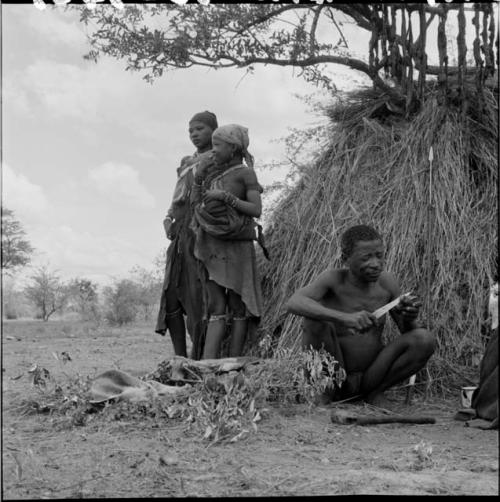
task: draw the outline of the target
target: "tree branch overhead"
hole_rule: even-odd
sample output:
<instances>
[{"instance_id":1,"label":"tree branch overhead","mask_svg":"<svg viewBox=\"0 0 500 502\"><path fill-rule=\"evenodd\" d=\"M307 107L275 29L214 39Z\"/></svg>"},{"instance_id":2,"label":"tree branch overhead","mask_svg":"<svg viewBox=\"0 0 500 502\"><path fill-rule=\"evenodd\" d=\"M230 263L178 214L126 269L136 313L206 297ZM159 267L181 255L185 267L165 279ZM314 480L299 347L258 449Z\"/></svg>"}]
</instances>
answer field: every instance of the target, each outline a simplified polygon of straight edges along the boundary
<instances>
[{"instance_id":1,"label":"tree branch overhead","mask_svg":"<svg viewBox=\"0 0 500 502\"><path fill-rule=\"evenodd\" d=\"M95 60L101 55L107 55L127 61L127 69L144 72L144 78L151 83L165 71L199 66L217 68L237 67L242 68L258 64L282 66L295 66L308 71L303 76L319 85L329 85L331 79L318 65L339 64L363 73L371 79L375 87L398 99L409 96L409 101L422 92L425 77L443 75L443 65L428 65L424 46L425 33L436 16L445 21L448 11L459 8L452 4L441 4L435 7L422 4L346 4L321 5L215 4L210 6L161 4L136 6L127 5L121 13L102 8L91 11L82 8L82 21L97 27L89 36L90 50L85 58ZM335 17L335 13L345 16L367 35L367 61L357 58L338 48L342 40L345 47L347 42ZM483 29L481 44L487 56L489 74L496 69L491 63L495 45L494 36L485 37ZM490 33L494 32L494 20L489 9L478 3L483 16L483 26L487 26ZM474 73L476 69L462 64L461 69L446 67L446 73L465 75ZM412 81L414 71L423 73L417 83ZM411 15L415 10L420 14L416 22ZM419 30L418 37L413 41L413 34ZM332 36L332 31L339 33L339 38Z\"/></svg>"}]
</instances>

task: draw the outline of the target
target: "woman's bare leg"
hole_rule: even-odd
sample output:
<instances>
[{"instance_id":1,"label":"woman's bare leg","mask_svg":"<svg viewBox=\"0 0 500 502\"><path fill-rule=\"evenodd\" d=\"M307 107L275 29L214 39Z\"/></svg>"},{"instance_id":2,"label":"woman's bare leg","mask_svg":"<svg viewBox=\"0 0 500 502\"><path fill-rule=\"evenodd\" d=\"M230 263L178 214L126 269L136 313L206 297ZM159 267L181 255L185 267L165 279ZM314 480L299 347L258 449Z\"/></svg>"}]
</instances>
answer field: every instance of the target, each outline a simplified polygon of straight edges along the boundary
<instances>
[{"instance_id":1,"label":"woman's bare leg","mask_svg":"<svg viewBox=\"0 0 500 502\"><path fill-rule=\"evenodd\" d=\"M233 318L233 324L230 343L229 357L238 357L242 355L247 333L248 327L248 319L246 318L241 319Z\"/></svg>"},{"instance_id":2,"label":"woman's bare leg","mask_svg":"<svg viewBox=\"0 0 500 502\"><path fill-rule=\"evenodd\" d=\"M209 320L207 328L203 353L202 359L213 359L218 358L222 341L224 337L226 322L225 324L226 298L225 289L212 281L207 281L208 299L208 308Z\"/></svg>"},{"instance_id":3,"label":"woman's bare leg","mask_svg":"<svg viewBox=\"0 0 500 502\"><path fill-rule=\"evenodd\" d=\"M228 296L229 309L233 316L233 320L230 343L229 357L238 357L242 355L244 346L246 340L248 328L248 319L246 316L246 309L245 305L238 294L230 290Z\"/></svg>"}]
</instances>

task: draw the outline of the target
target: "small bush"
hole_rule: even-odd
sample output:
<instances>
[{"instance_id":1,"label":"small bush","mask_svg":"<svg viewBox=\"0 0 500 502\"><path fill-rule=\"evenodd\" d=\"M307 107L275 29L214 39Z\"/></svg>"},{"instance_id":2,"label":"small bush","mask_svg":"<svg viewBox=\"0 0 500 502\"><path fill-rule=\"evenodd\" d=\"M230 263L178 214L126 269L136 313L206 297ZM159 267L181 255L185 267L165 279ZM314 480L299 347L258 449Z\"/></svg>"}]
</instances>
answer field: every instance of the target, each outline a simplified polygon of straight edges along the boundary
<instances>
[{"instance_id":1,"label":"small bush","mask_svg":"<svg viewBox=\"0 0 500 502\"><path fill-rule=\"evenodd\" d=\"M18 315L15 309L8 308L10 309L5 309L5 318L8 320L14 320L18 318Z\"/></svg>"},{"instance_id":2,"label":"small bush","mask_svg":"<svg viewBox=\"0 0 500 502\"><path fill-rule=\"evenodd\" d=\"M61 329L61 332L66 336L71 334L72 332L72 326L70 325L63 325Z\"/></svg>"},{"instance_id":3,"label":"small bush","mask_svg":"<svg viewBox=\"0 0 500 502\"><path fill-rule=\"evenodd\" d=\"M104 316L108 323L119 326L133 322L137 316L139 301L138 299L139 295L137 284L132 281L126 279L118 282L113 286L109 287L104 290L105 304Z\"/></svg>"}]
</instances>

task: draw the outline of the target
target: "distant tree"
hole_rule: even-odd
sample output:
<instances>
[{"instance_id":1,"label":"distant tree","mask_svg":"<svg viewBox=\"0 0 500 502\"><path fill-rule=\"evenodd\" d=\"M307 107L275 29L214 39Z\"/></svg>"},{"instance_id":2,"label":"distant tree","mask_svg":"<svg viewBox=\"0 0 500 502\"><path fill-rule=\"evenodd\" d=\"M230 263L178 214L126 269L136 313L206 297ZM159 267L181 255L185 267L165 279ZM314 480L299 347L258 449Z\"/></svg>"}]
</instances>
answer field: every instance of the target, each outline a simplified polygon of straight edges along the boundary
<instances>
[{"instance_id":1,"label":"distant tree","mask_svg":"<svg viewBox=\"0 0 500 502\"><path fill-rule=\"evenodd\" d=\"M157 279L162 281L164 276L165 269L166 263L166 259L167 247L161 249L161 250L155 257L153 261L154 274Z\"/></svg>"},{"instance_id":2,"label":"distant tree","mask_svg":"<svg viewBox=\"0 0 500 502\"><path fill-rule=\"evenodd\" d=\"M149 320L155 308L158 304L160 299L162 283L163 281L162 277L158 272L158 270L148 270L142 267L136 266L131 271L132 280L136 283L138 296L137 297L137 305L142 314L145 321Z\"/></svg>"},{"instance_id":3,"label":"distant tree","mask_svg":"<svg viewBox=\"0 0 500 502\"><path fill-rule=\"evenodd\" d=\"M70 281L68 285L69 299L74 309L79 313L83 320L98 320L99 314L97 284L85 278L75 278Z\"/></svg>"},{"instance_id":4,"label":"distant tree","mask_svg":"<svg viewBox=\"0 0 500 502\"><path fill-rule=\"evenodd\" d=\"M139 308L138 304L139 290L137 283L129 279L123 279L110 286L106 287L103 292L104 298L104 315L106 319L110 324L119 326L133 322L135 319Z\"/></svg>"},{"instance_id":5,"label":"distant tree","mask_svg":"<svg viewBox=\"0 0 500 502\"><path fill-rule=\"evenodd\" d=\"M28 265L34 250L29 241L25 239L26 233L22 227L21 223L14 217L14 212L6 207L2 207L1 223L2 229L2 236L1 240L2 248L1 252L2 266L2 270L8 272L12 272L16 269Z\"/></svg>"},{"instance_id":6,"label":"distant tree","mask_svg":"<svg viewBox=\"0 0 500 502\"><path fill-rule=\"evenodd\" d=\"M69 289L60 279L58 275L55 271L50 271L47 266L39 268L31 278L31 284L25 290L25 295L34 305L38 309L43 321L48 321L49 317L58 311L62 310L66 304L69 296Z\"/></svg>"}]
</instances>

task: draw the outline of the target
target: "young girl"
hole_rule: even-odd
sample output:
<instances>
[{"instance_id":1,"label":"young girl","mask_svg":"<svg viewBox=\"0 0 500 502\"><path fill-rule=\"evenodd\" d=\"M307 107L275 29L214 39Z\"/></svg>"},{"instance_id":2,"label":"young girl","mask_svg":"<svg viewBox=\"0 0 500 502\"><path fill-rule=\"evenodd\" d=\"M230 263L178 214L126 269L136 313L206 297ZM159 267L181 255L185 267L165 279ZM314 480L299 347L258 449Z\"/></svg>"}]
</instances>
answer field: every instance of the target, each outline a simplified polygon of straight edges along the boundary
<instances>
[{"instance_id":1,"label":"young girl","mask_svg":"<svg viewBox=\"0 0 500 502\"><path fill-rule=\"evenodd\" d=\"M205 162L199 163L195 169L195 181L192 192L195 207L193 223L196 235L194 255L204 264L207 275L206 287L208 304L208 323L202 359L217 358L225 332L228 315L232 317L229 355L233 357L241 355L247 333L249 319L256 320L261 317L261 292L256 263L256 255L253 241L257 239L255 219L261 216L261 188L253 168L253 159L247 150L249 142L247 128L232 124L217 128L212 135L212 167L208 168ZM244 157L248 165L241 163Z\"/></svg>"},{"instance_id":2,"label":"young girl","mask_svg":"<svg viewBox=\"0 0 500 502\"><path fill-rule=\"evenodd\" d=\"M203 303L203 272L194 256L194 234L190 226L193 214L190 204L190 194L194 178L192 170L196 162L209 157L212 146L212 133L217 127L217 119L213 113L206 111L195 114L189 123L189 136L197 150L194 155L183 157L178 172L178 177L171 206L163 223L167 237L172 241L168 248L164 280L159 312L155 331L163 335L169 331L176 355L186 356L186 328L184 320L185 313L187 321L187 328L193 344L191 354L192 359L200 359L202 336L205 330Z\"/></svg>"}]
</instances>

